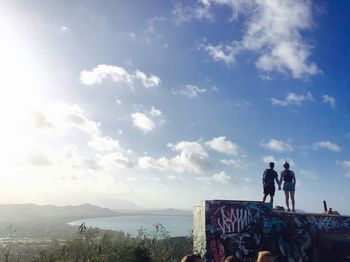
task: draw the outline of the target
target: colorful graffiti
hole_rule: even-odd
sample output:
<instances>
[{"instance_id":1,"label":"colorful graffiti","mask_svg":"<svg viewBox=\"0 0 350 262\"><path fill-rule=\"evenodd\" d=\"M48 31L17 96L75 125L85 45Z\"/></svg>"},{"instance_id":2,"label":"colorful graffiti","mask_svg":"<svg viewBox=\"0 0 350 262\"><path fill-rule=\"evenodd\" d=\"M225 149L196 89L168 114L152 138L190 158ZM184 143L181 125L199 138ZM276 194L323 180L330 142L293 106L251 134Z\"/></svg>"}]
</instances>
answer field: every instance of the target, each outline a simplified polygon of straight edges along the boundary
<instances>
[{"instance_id":1,"label":"colorful graffiti","mask_svg":"<svg viewBox=\"0 0 350 262\"><path fill-rule=\"evenodd\" d=\"M330 215L312 214L305 214L273 211L270 204L260 202L240 201L230 201L215 200L211 201L203 201L200 206L195 209L194 230L194 250L203 256L207 262L223 262L227 256L234 255L242 261L255 261L258 250L270 250L275 256L277 261L350 261L350 238L350 217Z\"/></svg>"}]
</instances>

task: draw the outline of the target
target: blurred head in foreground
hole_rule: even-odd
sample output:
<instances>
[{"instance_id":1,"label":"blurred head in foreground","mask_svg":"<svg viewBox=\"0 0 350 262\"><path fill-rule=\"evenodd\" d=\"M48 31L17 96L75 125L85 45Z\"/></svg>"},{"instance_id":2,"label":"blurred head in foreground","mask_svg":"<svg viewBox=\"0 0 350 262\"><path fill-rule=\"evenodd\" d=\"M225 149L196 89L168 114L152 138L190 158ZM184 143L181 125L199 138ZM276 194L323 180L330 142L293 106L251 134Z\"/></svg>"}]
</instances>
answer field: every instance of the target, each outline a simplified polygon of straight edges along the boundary
<instances>
[{"instance_id":1,"label":"blurred head in foreground","mask_svg":"<svg viewBox=\"0 0 350 262\"><path fill-rule=\"evenodd\" d=\"M258 255L257 262L274 262L274 258L272 254L268 251L260 251Z\"/></svg>"},{"instance_id":2,"label":"blurred head in foreground","mask_svg":"<svg viewBox=\"0 0 350 262\"><path fill-rule=\"evenodd\" d=\"M181 262L202 262L202 260L200 256L199 255L195 255L194 254L190 255L186 255L186 256L182 258Z\"/></svg>"},{"instance_id":3,"label":"blurred head in foreground","mask_svg":"<svg viewBox=\"0 0 350 262\"><path fill-rule=\"evenodd\" d=\"M234 256L228 256L225 260L225 262L239 262L238 258Z\"/></svg>"}]
</instances>

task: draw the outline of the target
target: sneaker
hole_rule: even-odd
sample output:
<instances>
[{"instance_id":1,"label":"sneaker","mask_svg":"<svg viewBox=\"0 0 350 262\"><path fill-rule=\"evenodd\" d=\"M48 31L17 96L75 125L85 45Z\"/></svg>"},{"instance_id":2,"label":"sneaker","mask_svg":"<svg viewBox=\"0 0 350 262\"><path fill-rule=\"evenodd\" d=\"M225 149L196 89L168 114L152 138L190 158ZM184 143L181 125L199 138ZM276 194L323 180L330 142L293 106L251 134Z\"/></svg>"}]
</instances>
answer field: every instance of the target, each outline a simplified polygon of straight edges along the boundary
<instances>
[{"instance_id":1,"label":"sneaker","mask_svg":"<svg viewBox=\"0 0 350 262\"><path fill-rule=\"evenodd\" d=\"M290 209L287 209L287 212L290 212Z\"/></svg>"},{"instance_id":2,"label":"sneaker","mask_svg":"<svg viewBox=\"0 0 350 262\"><path fill-rule=\"evenodd\" d=\"M296 212L293 208L292 212Z\"/></svg>"}]
</instances>

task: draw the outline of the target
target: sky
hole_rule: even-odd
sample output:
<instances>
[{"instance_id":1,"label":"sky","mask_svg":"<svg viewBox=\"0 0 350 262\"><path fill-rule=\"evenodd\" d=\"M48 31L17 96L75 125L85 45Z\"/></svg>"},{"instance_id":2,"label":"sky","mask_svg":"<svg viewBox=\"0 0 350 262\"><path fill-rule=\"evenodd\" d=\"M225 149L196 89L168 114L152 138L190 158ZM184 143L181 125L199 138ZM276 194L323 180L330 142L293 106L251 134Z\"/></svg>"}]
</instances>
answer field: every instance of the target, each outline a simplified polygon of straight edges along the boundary
<instances>
[{"instance_id":1,"label":"sky","mask_svg":"<svg viewBox=\"0 0 350 262\"><path fill-rule=\"evenodd\" d=\"M350 49L350 4L344 1L267 0L127 1L38 1L0 0L0 89L0 115L2 122L0 141L0 203L31 203L60 205L90 203L111 208L172 208L191 209L202 200L219 199L262 200L262 174L271 160L277 164L275 168L280 174L284 161L288 161L296 175L296 208L312 212L323 211L322 201L326 200L329 206L343 214L350 214L350 77L349 73ZM284 205L284 191L276 191L275 204Z\"/></svg>"}]
</instances>

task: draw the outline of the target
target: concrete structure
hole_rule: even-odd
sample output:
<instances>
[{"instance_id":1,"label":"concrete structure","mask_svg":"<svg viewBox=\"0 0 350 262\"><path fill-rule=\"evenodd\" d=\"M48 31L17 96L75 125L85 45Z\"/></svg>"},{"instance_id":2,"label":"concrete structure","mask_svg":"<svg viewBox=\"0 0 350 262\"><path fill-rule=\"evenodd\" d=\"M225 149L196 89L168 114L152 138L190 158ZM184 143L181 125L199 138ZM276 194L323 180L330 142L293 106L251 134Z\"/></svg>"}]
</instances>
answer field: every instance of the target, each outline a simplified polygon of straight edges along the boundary
<instances>
[{"instance_id":1,"label":"concrete structure","mask_svg":"<svg viewBox=\"0 0 350 262\"><path fill-rule=\"evenodd\" d=\"M223 262L226 256L234 255L242 261L255 261L257 253L261 250L270 250L275 256L277 261L350 261L350 217L324 214L297 213L274 211L270 204L256 201L206 200L194 209L194 251L198 253L208 262Z\"/></svg>"}]
</instances>

